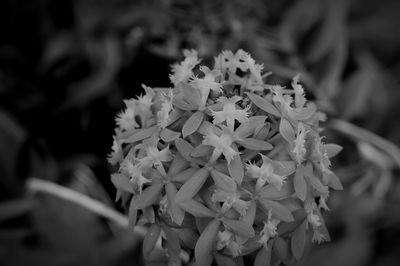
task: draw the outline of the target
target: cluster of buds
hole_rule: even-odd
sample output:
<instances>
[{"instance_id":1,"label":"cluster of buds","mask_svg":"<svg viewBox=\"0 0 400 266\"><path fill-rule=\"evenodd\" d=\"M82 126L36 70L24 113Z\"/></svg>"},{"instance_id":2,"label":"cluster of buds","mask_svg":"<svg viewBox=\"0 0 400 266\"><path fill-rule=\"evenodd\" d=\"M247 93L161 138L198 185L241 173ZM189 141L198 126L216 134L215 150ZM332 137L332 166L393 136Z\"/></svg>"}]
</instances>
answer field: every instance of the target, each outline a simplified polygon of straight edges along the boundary
<instances>
[{"instance_id":1,"label":"cluster of buds","mask_svg":"<svg viewBox=\"0 0 400 266\"><path fill-rule=\"evenodd\" d=\"M324 144L319 123L325 119L325 115L318 111L315 104L306 100L304 88L299 82L299 76L294 77L289 87L268 84L264 82L270 73L262 74L263 66L259 64L246 52L238 50L235 54L226 50L216 57L213 69L200 65L201 61L194 50L184 50L185 59L180 63L172 66L170 77L173 88L151 88L144 86L145 94L125 101L126 107L116 118L117 127L109 162L120 169L110 177L117 190L117 197L128 210L130 225L148 225L149 229L143 244L143 253L146 260L152 261L156 243L161 240L170 264L179 265L182 250L186 251L195 265L208 266L215 260L220 265L234 265L253 253L254 265L264 265L271 259L288 263L301 259L307 239L318 242L329 240L329 235L320 211L328 209L326 202L329 196L329 187L336 190L343 189L340 181L330 168L330 158L340 152L341 147L335 144Z\"/></svg>"}]
</instances>

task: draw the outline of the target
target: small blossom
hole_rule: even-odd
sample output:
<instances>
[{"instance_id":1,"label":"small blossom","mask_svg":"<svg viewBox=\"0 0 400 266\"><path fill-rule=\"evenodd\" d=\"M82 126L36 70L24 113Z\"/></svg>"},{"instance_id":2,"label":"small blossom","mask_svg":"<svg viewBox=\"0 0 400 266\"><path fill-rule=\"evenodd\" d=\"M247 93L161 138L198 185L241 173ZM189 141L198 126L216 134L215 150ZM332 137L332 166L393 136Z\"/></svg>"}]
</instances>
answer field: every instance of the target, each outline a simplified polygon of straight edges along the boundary
<instances>
[{"instance_id":1,"label":"small blossom","mask_svg":"<svg viewBox=\"0 0 400 266\"><path fill-rule=\"evenodd\" d=\"M228 210L233 207L238 213L242 216L246 214L246 211L250 204L250 203L240 199L240 195L237 191L235 192L228 192L221 189L217 189L214 193L211 198L213 202L223 202L222 208L222 212Z\"/></svg>"},{"instance_id":2,"label":"small blossom","mask_svg":"<svg viewBox=\"0 0 400 266\"><path fill-rule=\"evenodd\" d=\"M144 148L145 152L146 152L146 156L138 160L139 161L138 163L141 167L146 168L154 166L156 167L158 166L162 166L162 162L166 162L172 160L172 155L170 151L168 146L162 150L160 151L157 146L158 141L153 140L143 144L138 145L138 148Z\"/></svg>"},{"instance_id":3,"label":"small blossom","mask_svg":"<svg viewBox=\"0 0 400 266\"><path fill-rule=\"evenodd\" d=\"M151 180L144 177L142 173L141 166L138 164L134 164L131 159L130 161L127 157L121 165L121 171L126 172L130 176L130 180L139 191L140 194L141 192L144 184L152 182L151 181Z\"/></svg>"},{"instance_id":4,"label":"small blossom","mask_svg":"<svg viewBox=\"0 0 400 266\"><path fill-rule=\"evenodd\" d=\"M217 77L221 75L221 72L217 70L213 70L211 71L208 67L204 66L201 66L200 69L204 74L204 78L198 78L197 76L193 76L190 81L190 85L200 90L200 97L201 95L199 110L203 110L205 107L210 91L211 90L217 92L222 92L222 83L217 82L215 81Z\"/></svg>"},{"instance_id":5,"label":"small blossom","mask_svg":"<svg viewBox=\"0 0 400 266\"><path fill-rule=\"evenodd\" d=\"M312 242L315 243L316 241L319 245L322 242L329 241L329 237L324 233L320 232L318 229L314 229L313 232Z\"/></svg>"},{"instance_id":6,"label":"small blossom","mask_svg":"<svg viewBox=\"0 0 400 266\"><path fill-rule=\"evenodd\" d=\"M207 134L204 137L202 144L207 145L213 146L214 148L210 161L214 162L218 159L221 154L223 154L229 165L233 157L237 154L239 154L239 152L235 151L231 146L235 138L233 135L234 133L230 134L227 130L224 130L220 136L218 136L214 133L211 131Z\"/></svg>"},{"instance_id":7,"label":"small blossom","mask_svg":"<svg viewBox=\"0 0 400 266\"><path fill-rule=\"evenodd\" d=\"M292 151L294 153L297 163L301 163L304 159L304 157L306 153L307 152L305 147L306 137L307 131L304 124L300 122L298 125L297 130L297 135L295 140L294 141L294 147Z\"/></svg>"},{"instance_id":8,"label":"small blossom","mask_svg":"<svg viewBox=\"0 0 400 266\"><path fill-rule=\"evenodd\" d=\"M218 56L215 59L214 69L220 70L222 73L226 73L228 71L232 73L235 73L237 68L238 63L236 58L234 54L230 51L222 51L222 53Z\"/></svg>"},{"instance_id":9,"label":"small blossom","mask_svg":"<svg viewBox=\"0 0 400 266\"><path fill-rule=\"evenodd\" d=\"M294 90L295 94L295 106L298 108L304 107L304 106L306 102L304 89L300 83L299 85L299 75L297 75L292 79L292 83L291 84Z\"/></svg>"},{"instance_id":10,"label":"small blossom","mask_svg":"<svg viewBox=\"0 0 400 266\"><path fill-rule=\"evenodd\" d=\"M290 95L284 94L283 90L284 88L283 87L278 85L279 86L275 86L271 87L272 90L274 94L272 98L273 101L276 102L280 103L281 108L283 113L287 115L288 115L293 112L293 108L291 106L292 102L293 104L293 99Z\"/></svg>"},{"instance_id":11,"label":"small blossom","mask_svg":"<svg viewBox=\"0 0 400 266\"><path fill-rule=\"evenodd\" d=\"M123 155L122 146L120 142L120 140L119 142L115 136L113 138L112 152L108 155L108 162L113 165L115 165L123 160Z\"/></svg>"},{"instance_id":12,"label":"small blossom","mask_svg":"<svg viewBox=\"0 0 400 266\"><path fill-rule=\"evenodd\" d=\"M237 243L234 239L234 234L230 231L226 229L223 231L219 231L217 235L217 243L216 247L218 251L226 247L231 253L234 257L236 257L240 255L242 251L243 247L243 246Z\"/></svg>"},{"instance_id":13,"label":"small blossom","mask_svg":"<svg viewBox=\"0 0 400 266\"><path fill-rule=\"evenodd\" d=\"M173 94L173 90L168 90L165 94L165 92L161 94L161 102L162 100L160 112L159 110L157 113L157 117L158 125L162 128L164 128L168 126L170 122L170 113L173 109L173 103L172 105L174 95Z\"/></svg>"},{"instance_id":14,"label":"small blossom","mask_svg":"<svg viewBox=\"0 0 400 266\"><path fill-rule=\"evenodd\" d=\"M197 51L193 50L184 50L184 54L185 58L180 64L176 64L172 66L172 74L169 76L171 81L175 86L181 82L186 82L192 77L195 66L200 63L200 59L198 59L198 55Z\"/></svg>"},{"instance_id":15,"label":"small blossom","mask_svg":"<svg viewBox=\"0 0 400 266\"><path fill-rule=\"evenodd\" d=\"M321 137L316 138L316 139L314 151L316 158L316 159L319 163L320 166L323 173L327 173L330 174L331 172L329 168L330 168L331 163L326 150L325 145L322 140L324 138L322 137Z\"/></svg>"},{"instance_id":16,"label":"small blossom","mask_svg":"<svg viewBox=\"0 0 400 266\"><path fill-rule=\"evenodd\" d=\"M250 56L250 54L246 52L241 49L240 49L236 52L235 56L238 58L239 64L238 62L238 66L242 71L246 71L249 70L253 79L255 79L257 83L261 84L262 82L261 72L263 68L263 65L257 64L256 64L254 59Z\"/></svg>"},{"instance_id":17,"label":"small blossom","mask_svg":"<svg viewBox=\"0 0 400 266\"><path fill-rule=\"evenodd\" d=\"M123 130L127 131L138 127L138 125L135 119L136 114L135 111L134 106L133 106L129 104L131 102L124 100L126 101L124 101L127 106L127 107L124 111L119 113L116 118L116 122L118 126L121 130Z\"/></svg>"},{"instance_id":18,"label":"small blossom","mask_svg":"<svg viewBox=\"0 0 400 266\"><path fill-rule=\"evenodd\" d=\"M166 195L164 195L161 199L159 203L159 208L158 210L161 215L165 215L168 211L168 200Z\"/></svg>"},{"instance_id":19,"label":"small blossom","mask_svg":"<svg viewBox=\"0 0 400 266\"><path fill-rule=\"evenodd\" d=\"M313 203L306 204L305 209L306 209L308 222L312 225L313 228L317 228L317 227L321 226L321 221L319 215L315 213L317 208L317 206L315 202L311 202Z\"/></svg>"},{"instance_id":20,"label":"small blossom","mask_svg":"<svg viewBox=\"0 0 400 266\"><path fill-rule=\"evenodd\" d=\"M330 210L328 206L327 207L327 202L326 202L329 195L329 191L327 194L328 195L321 195L320 200L319 198L319 203L318 208L321 209L325 209L323 210L328 211Z\"/></svg>"},{"instance_id":21,"label":"small blossom","mask_svg":"<svg viewBox=\"0 0 400 266\"><path fill-rule=\"evenodd\" d=\"M266 249L267 249L267 244L269 240L277 235L277 226L280 222L280 220L273 218L272 217L271 211L269 211L268 214L268 218L267 222L264 222L264 226L260 233L260 239L257 241L262 244L263 244Z\"/></svg>"},{"instance_id":22,"label":"small blossom","mask_svg":"<svg viewBox=\"0 0 400 266\"><path fill-rule=\"evenodd\" d=\"M256 189L260 189L267 182L271 184L277 188L279 190L281 189L283 184L287 178L286 176L280 175L276 173L275 172L275 167L273 161L266 156L262 154L260 154L263 162L261 167L260 167L255 164L250 163L246 164L246 169L249 176L253 178L257 178Z\"/></svg>"},{"instance_id":23,"label":"small blossom","mask_svg":"<svg viewBox=\"0 0 400 266\"><path fill-rule=\"evenodd\" d=\"M238 96L234 96L230 98L222 97L220 97L217 101L223 104L223 110L221 111L212 111L213 117L214 117L213 122L214 124L218 124L222 123L226 121L227 126L230 130L234 130L234 124L235 120L239 121L241 123L248 121L249 112L247 107L245 110L240 109L236 109L236 102L242 100L242 97Z\"/></svg>"}]
</instances>

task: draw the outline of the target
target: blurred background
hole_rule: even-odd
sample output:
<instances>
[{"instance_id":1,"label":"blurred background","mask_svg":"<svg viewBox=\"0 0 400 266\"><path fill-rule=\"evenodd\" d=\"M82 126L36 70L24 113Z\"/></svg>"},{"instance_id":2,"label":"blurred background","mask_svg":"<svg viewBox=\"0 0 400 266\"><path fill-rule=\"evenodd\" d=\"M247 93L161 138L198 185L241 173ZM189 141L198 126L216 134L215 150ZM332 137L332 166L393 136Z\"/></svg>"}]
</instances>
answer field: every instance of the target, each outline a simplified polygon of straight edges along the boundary
<instances>
[{"instance_id":1,"label":"blurred background","mask_svg":"<svg viewBox=\"0 0 400 266\"><path fill-rule=\"evenodd\" d=\"M333 240L329 243L309 245L301 265L400 265L400 147L400 0L281 0L228 1L216 0L191 1L177 0L57 0L1 0L0 5L0 265L142 265L139 240L120 224L101 217L73 202L39 190L37 180L47 180L87 196L120 213L127 211L114 203L115 190L110 180L110 173L114 171L107 162L107 155L111 149L115 115L123 105L123 99L140 94L142 83L152 87L170 87L168 76L171 64L182 58L181 49L193 48L198 50L204 64L210 63L221 50L242 48L264 65L264 70L273 72L267 83L286 82L299 72L309 97L330 117L325 124L326 141L340 144L345 148L333 162L333 168L344 184L344 191L332 193L329 203L331 211L326 213L326 221Z\"/></svg>"}]
</instances>

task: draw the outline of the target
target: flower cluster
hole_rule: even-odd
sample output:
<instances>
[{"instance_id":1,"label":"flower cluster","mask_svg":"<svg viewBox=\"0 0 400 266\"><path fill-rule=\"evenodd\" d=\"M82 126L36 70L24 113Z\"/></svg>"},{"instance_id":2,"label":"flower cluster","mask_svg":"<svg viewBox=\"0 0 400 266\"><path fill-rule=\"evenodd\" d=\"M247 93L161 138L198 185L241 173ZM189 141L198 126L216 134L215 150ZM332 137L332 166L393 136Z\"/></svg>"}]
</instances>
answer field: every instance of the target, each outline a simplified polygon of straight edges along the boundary
<instances>
[{"instance_id":1,"label":"flower cluster","mask_svg":"<svg viewBox=\"0 0 400 266\"><path fill-rule=\"evenodd\" d=\"M320 212L328 209L327 203L330 188L337 190L342 189L341 183L330 167L330 158L340 152L341 146L324 143L320 134L319 124L325 117L312 102L307 102L299 76L294 77L289 87L268 84L264 81L270 73L262 74L263 66L259 64L247 53L242 50L235 52L225 51L216 57L213 69L200 65L201 61L194 50L185 50L185 60L173 66L170 78L173 88L154 89L144 86L145 94L125 101L126 109L116 116L117 126L109 162L120 169L110 178L118 190L117 197L128 210L130 226L150 224L142 249L145 258L149 259L158 240L162 239L170 264L178 263L180 251L185 250L194 255L191 259L197 265L211 265L213 260L222 265L230 265L252 253L256 253L254 265L265 265L265 258L287 263L301 258L308 235L314 241L319 242L330 239ZM272 248L278 251L271 253Z\"/></svg>"}]
</instances>

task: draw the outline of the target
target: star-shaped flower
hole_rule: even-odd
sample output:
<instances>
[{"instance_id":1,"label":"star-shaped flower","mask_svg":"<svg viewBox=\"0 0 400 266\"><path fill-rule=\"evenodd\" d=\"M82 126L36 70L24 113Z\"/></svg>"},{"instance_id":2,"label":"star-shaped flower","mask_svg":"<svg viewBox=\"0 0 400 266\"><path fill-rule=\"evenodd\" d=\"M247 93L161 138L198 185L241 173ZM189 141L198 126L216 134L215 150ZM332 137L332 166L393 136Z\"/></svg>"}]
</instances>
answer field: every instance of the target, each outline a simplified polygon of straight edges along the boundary
<instances>
[{"instance_id":1,"label":"star-shaped flower","mask_svg":"<svg viewBox=\"0 0 400 266\"><path fill-rule=\"evenodd\" d=\"M228 192L222 189L216 189L214 193L211 198L213 202L223 202L222 208L222 212L226 211L233 207L238 213L242 216L246 214L246 211L250 204L250 203L245 201L241 199L240 198L241 194L236 191L230 192Z\"/></svg>"},{"instance_id":2,"label":"star-shaped flower","mask_svg":"<svg viewBox=\"0 0 400 266\"><path fill-rule=\"evenodd\" d=\"M238 138L233 132L229 132L225 127L220 136L216 135L214 132L210 131L205 135L202 144L207 145L213 146L214 148L212 155L210 159L210 162L214 162L218 159L221 154L223 154L229 165L233 157L237 154L239 154L239 152L235 151L231 146L234 141L238 139Z\"/></svg>"},{"instance_id":3,"label":"star-shaped flower","mask_svg":"<svg viewBox=\"0 0 400 266\"><path fill-rule=\"evenodd\" d=\"M286 180L288 175L293 173L296 167L291 167L283 166L279 166L280 162L272 160L266 156L262 154L260 154L262 158L262 163L261 168L255 164L250 163L246 164L246 169L249 176L253 178L257 178L256 186L256 190L260 189L267 182L273 185L279 190L281 189L283 184Z\"/></svg>"},{"instance_id":4,"label":"star-shaped flower","mask_svg":"<svg viewBox=\"0 0 400 266\"><path fill-rule=\"evenodd\" d=\"M205 107L210 91L211 90L217 92L222 92L222 83L217 82L216 80L218 76L221 76L221 72L217 70L213 70L211 71L208 67L204 66L200 66L200 71L204 73L204 77L200 78L196 76L193 76L190 81L189 84L200 91L200 103L199 110L203 110Z\"/></svg>"},{"instance_id":5,"label":"star-shaped flower","mask_svg":"<svg viewBox=\"0 0 400 266\"><path fill-rule=\"evenodd\" d=\"M138 125L135 119L136 114L135 110L134 105L130 104L130 101L125 100L124 102L127 107L126 108L126 109L118 114L115 120L120 130L125 131L127 131L138 127Z\"/></svg>"},{"instance_id":6,"label":"star-shaped flower","mask_svg":"<svg viewBox=\"0 0 400 266\"><path fill-rule=\"evenodd\" d=\"M226 247L231 253L234 257L236 257L240 255L244 247L235 241L235 235L230 231L226 229L223 231L219 231L217 235L217 247L216 245L217 250L220 250Z\"/></svg>"},{"instance_id":7,"label":"star-shaped flower","mask_svg":"<svg viewBox=\"0 0 400 266\"><path fill-rule=\"evenodd\" d=\"M260 239L257 241L260 243L267 249L267 244L269 240L277 235L277 226L280 222L280 220L273 218L272 217L271 211L268 212L268 217L267 222L264 222L264 226L262 230L260 232Z\"/></svg>"},{"instance_id":8,"label":"star-shaped flower","mask_svg":"<svg viewBox=\"0 0 400 266\"><path fill-rule=\"evenodd\" d=\"M297 163L301 163L304 159L304 157L307 151L305 147L306 137L308 131L306 129L304 124L300 122L299 124L298 124L296 137L293 144L294 146L292 151L295 156Z\"/></svg>"},{"instance_id":9,"label":"star-shaped flower","mask_svg":"<svg viewBox=\"0 0 400 266\"><path fill-rule=\"evenodd\" d=\"M173 90L170 89L166 91L168 92L162 92L161 95L161 108L157 113L157 119L158 125L162 128L164 128L168 126L170 122L170 113L173 109L173 104L172 104L174 96Z\"/></svg>"},{"instance_id":10,"label":"star-shaped flower","mask_svg":"<svg viewBox=\"0 0 400 266\"><path fill-rule=\"evenodd\" d=\"M130 180L139 191L140 194L141 192L144 184L152 182L151 181L151 180L144 177L142 172L141 165L137 164L134 164L132 159L128 157L128 158L125 159L121 165L121 171L126 173L130 176Z\"/></svg>"},{"instance_id":11,"label":"star-shaped flower","mask_svg":"<svg viewBox=\"0 0 400 266\"><path fill-rule=\"evenodd\" d=\"M213 122L214 124L218 124L222 123L226 121L227 126L229 130L234 130L234 126L235 120L239 121L241 123L247 122L248 120L249 112L249 108L244 109L237 109L236 106L236 102L242 100L242 97L236 95L230 98L222 97L221 97L216 101L220 102L223 106L223 110L221 111L212 111L213 117L214 117Z\"/></svg>"},{"instance_id":12,"label":"star-shaped flower","mask_svg":"<svg viewBox=\"0 0 400 266\"><path fill-rule=\"evenodd\" d=\"M172 74L169 76L171 81L175 86L181 82L186 82L191 78L193 74L193 70L197 64L199 64L201 60L198 57L198 52L192 49L193 50L184 50L184 54L185 58L180 64L176 64L172 66Z\"/></svg>"}]
</instances>

